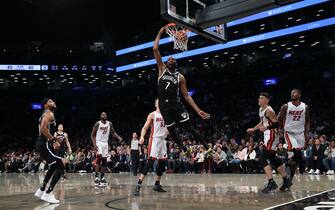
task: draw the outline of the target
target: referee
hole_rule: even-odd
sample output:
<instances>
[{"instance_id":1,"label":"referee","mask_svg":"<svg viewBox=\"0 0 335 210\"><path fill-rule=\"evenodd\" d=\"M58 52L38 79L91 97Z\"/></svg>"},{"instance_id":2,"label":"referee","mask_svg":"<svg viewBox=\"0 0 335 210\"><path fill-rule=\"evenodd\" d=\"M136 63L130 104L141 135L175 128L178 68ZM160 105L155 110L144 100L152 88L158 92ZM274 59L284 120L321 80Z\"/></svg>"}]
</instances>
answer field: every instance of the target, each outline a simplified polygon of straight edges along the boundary
<instances>
[{"instance_id":1,"label":"referee","mask_svg":"<svg viewBox=\"0 0 335 210\"><path fill-rule=\"evenodd\" d=\"M137 176L139 165L140 154L139 150L140 150L139 142L138 138L137 133L133 133L132 136L131 143L130 141L131 149L131 159L132 163L133 171L134 176Z\"/></svg>"}]
</instances>

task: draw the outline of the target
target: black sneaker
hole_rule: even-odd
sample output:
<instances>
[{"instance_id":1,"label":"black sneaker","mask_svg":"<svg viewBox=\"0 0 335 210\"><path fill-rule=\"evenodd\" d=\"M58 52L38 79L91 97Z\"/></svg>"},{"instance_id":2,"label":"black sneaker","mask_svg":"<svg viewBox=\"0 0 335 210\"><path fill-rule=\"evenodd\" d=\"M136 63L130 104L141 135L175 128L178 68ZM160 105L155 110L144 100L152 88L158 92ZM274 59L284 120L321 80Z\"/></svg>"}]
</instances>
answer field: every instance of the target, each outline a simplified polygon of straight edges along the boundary
<instances>
[{"instance_id":1,"label":"black sneaker","mask_svg":"<svg viewBox=\"0 0 335 210\"><path fill-rule=\"evenodd\" d=\"M154 191L163 193L168 192L164 190L161 186L162 185L154 185L153 189Z\"/></svg>"},{"instance_id":2,"label":"black sneaker","mask_svg":"<svg viewBox=\"0 0 335 210\"><path fill-rule=\"evenodd\" d=\"M269 193L269 192L277 189L278 188L278 184L277 186L276 182L272 181L274 182L268 182L267 186L263 189L260 191L263 193Z\"/></svg>"},{"instance_id":3,"label":"black sneaker","mask_svg":"<svg viewBox=\"0 0 335 210\"><path fill-rule=\"evenodd\" d=\"M290 188L293 184L291 179L289 178L285 178L283 181L283 183L281 187L280 186L280 191L285 191L286 189L290 189Z\"/></svg>"},{"instance_id":4,"label":"black sneaker","mask_svg":"<svg viewBox=\"0 0 335 210\"><path fill-rule=\"evenodd\" d=\"M140 185L137 185L133 194L135 195L133 196L139 196L141 187Z\"/></svg>"}]
</instances>

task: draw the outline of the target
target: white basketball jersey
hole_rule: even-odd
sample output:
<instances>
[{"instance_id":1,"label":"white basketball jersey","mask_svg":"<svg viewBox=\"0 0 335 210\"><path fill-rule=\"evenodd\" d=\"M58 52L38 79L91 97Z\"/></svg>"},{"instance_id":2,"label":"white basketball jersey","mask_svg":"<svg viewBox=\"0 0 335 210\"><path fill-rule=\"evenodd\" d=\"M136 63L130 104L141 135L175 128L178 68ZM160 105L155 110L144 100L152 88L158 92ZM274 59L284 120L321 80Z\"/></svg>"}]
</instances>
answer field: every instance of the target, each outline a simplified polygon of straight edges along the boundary
<instances>
[{"instance_id":1,"label":"white basketball jersey","mask_svg":"<svg viewBox=\"0 0 335 210\"><path fill-rule=\"evenodd\" d=\"M108 142L109 137L110 133L110 122L108 121L107 120L105 124L100 121L98 121L99 125L96 136L96 141L103 142Z\"/></svg>"},{"instance_id":2,"label":"white basketball jersey","mask_svg":"<svg viewBox=\"0 0 335 210\"><path fill-rule=\"evenodd\" d=\"M259 115L262 125L265 127L269 126L273 124L271 120L266 115L265 117L265 113L269 111L273 111L272 107L271 106L267 106L266 108L262 110L262 108L259 109ZM264 135L266 135L270 134L270 129L268 129L264 131Z\"/></svg>"},{"instance_id":3,"label":"white basketball jersey","mask_svg":"<svg viewBox=\"0 0 335 210\"><path fill-rule=\"evenodd\" d=\"M167 136L167 129L165 125L164 120L161 114L155 111L153 113L154 117L153 118L153 122L151 126L151 133L150 137L153 138L164 138L164 140Z\"/></svg>"},{"instance_id":4,"label":"white basketball jersey","mask_svg":"<svg viewBox=\"0 0 335 210\"><path fill-rule=\"evenodd\" d=\"M302 102L301 102L299 106L295 106L292 102L289 102L286 114L285 125L284 127L285 131L290 132L299 133L304 132L305 128L305 122L306 108L306 104Z\"/></svg>"}]
</instances>

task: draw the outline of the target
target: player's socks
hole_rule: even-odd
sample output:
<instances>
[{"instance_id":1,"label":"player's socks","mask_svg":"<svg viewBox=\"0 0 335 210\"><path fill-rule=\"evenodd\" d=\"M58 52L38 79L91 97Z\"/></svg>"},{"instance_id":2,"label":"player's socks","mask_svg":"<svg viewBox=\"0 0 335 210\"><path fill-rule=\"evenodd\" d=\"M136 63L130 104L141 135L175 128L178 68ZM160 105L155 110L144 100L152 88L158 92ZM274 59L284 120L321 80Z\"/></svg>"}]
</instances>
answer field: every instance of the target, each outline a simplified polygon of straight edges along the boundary
<instances>
[{"instance_id":1,"label":"player's socks","mask_svg":"<svg viewBox=\"0 0 335 210\"><path fill-rule=\"evenodd\" d=\"M155 185L160 185L160 181L156 180Z\"/></svg>"}]
</instances>

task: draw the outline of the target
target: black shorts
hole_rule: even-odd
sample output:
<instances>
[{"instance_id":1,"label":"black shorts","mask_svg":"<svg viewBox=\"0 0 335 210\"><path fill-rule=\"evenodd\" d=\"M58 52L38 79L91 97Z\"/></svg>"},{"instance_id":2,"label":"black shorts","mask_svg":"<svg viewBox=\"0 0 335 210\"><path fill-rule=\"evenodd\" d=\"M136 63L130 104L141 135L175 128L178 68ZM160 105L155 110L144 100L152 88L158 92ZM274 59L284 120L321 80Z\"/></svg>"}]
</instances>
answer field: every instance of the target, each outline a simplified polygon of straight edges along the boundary
<instances>
[{"instance_id":1,"label":"black shorts","mask_svg":"<svg viewBox=\"0 0 335 210\"><path fill-rule=\"evenodd\" d=\"M173 103L161 103L160 101L159 106L160 110L164 120L166 126L169 127L179 122L181 123L186 122L189 120L189 115L182 103L177 102Z\"/></svg>"},{"instance_id":2,"label":"black shorts","mask_svg":"<svg viewBox=\"0 0 335 210\"><path fill-rule=\"evenodd\" d=\"M53 147L52 145L53 144L47 141L47 140L40 137L39 137L36 143L35 147L36 151L40 154L40 157L44 160L50 165L62 160L62 158L59 154L59 152L56 152Z\"/></svg>"}]
</instances>

